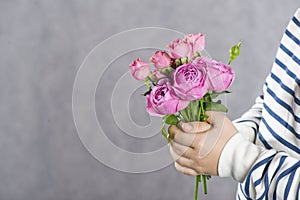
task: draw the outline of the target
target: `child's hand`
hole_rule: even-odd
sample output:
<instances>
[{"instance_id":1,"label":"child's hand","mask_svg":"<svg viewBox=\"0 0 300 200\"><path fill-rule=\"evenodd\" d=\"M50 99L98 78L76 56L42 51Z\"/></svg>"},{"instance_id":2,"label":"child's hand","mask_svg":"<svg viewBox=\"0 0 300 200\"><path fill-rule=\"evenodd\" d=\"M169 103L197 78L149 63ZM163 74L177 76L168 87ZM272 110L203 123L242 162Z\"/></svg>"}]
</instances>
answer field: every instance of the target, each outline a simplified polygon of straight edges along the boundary
<instances>
[{"instance_id":1,"label":"child's hand","mask_svg":"<svg viewBox=\"0 0 300 200\"><path fill-rule=\"evenodd\" d=\"M168 131L171 139L170 146L170 151L172 156L175 161L175 168L179 171L185 174L195 176L199 174L218 175L218 163L222 150L227 142L237 131L231 121L223 114L219 112L209 111L205 113L209 116L206 122L199 122L179 123L179 127L172 125L170 126Z\"/></svg>"}]
</instances>

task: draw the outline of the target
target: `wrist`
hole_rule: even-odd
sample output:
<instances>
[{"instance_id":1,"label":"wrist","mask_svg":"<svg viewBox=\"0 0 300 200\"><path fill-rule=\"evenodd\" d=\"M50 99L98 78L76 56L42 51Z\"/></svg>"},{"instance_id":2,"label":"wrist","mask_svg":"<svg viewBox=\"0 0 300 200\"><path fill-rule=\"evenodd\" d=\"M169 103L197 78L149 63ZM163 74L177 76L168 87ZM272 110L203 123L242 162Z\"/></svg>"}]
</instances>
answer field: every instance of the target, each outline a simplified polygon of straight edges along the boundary
<instances>
[{"instance_id":1,"label":"wrist","mask_svg":"<svg viewBox=\"0 0 300 200\"><path fill-rule=\"evenodd\" d=\"M247 140L239 133L235 134L226 144L221 154L218 165L218 173L220 177L226 177L230 176L234 178L237 182L242 182L257 159L260 154L264 149L252 143Z\"/></svg>"}]
</instances>

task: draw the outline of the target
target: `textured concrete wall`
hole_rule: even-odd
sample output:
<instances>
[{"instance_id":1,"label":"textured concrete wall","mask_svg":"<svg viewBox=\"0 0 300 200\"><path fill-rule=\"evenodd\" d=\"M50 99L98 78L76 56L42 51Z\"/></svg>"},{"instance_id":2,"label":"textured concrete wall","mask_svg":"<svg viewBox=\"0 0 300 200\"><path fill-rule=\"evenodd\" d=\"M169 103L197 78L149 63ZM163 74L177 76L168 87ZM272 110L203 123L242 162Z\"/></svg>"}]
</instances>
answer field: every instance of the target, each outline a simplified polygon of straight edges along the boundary
<instances>
[{"instance_id":1,"label":"textured concrete wall","mask_svg":"<svg viewBox=\"0 0 300 200\"><path fill-rule=\"evenodd\" d=\"M270 69L281 37L285 27L299 5L299 0L277 1L244 1L234 0L218 1L214 0L168 1L155 0L151 1L123 0L98 1L94 0L0 0L0 7L0 161L0 200L93 200L120 199L124 200L193 199L194 178L179 174L172 165L147 173L136 174L120 172L100 162L89 153L81 142L75 127L72 112L72 92L76 74L83 60L94 47L112 35L129 29L145 27L159 27L172 29L184 33L202 32L207 35L207 50L212 57L227 62L229 48L241 38L243 43L241 56L234 62L234 69L237 76L234 84L230 89L234 92L226 97L230 118L236 118L251 106L256 96L260 94L264 80ZM120 148L135 152L147 152L166 145L159 133L147 139L126 135L113 119L111 106L112 92L117 82L126 73L129 61L141 53L149 55L152 50L131 52L116 58L100 80L96 92L96 111L99 123L109 139ZM234 199L236 183L229 178L213 178L208 184L209 194L201 199ZM125 99L124 107L130 107L132 121L123 118L123 124L133 122L143 127L150 122L144 111L142 98L137 94L135 100ZM109 58L117 45L121 48L133 42L125 40L107 49L106 54L102 54L103 59ZM105 68L101 62L95 62L100 71ZM106 155L116 159L115 155L107 150ZM126 163L123 158L121 165L130 164L131 160ZM86 117L86 130L90 121ZM127 95L124 90L119 96ZM82 116L81 122L85 120Z\"/></svg>"}]
</instances>

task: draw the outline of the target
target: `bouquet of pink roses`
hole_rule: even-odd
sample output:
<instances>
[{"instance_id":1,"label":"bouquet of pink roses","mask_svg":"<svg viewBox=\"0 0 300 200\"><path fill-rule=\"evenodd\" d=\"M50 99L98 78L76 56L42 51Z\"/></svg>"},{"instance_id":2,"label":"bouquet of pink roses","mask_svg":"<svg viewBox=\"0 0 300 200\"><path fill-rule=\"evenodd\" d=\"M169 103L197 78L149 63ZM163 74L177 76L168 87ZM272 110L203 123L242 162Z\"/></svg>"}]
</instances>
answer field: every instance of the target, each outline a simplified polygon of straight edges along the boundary
<instances>
[{"instance_id":1,"label":"bouquet of pink roses","mask_svg":"<svg viewBox=\"0 0 300 200\"><path fill-rule=\"evenodd\" d=\"M130 70L131 74L135 79L143 81L149 89L145 94L147 102L147 111L150 115L163 117L162 133L168 142L171 138L167 134L165 128L165 124L170 124L177 125L179 121L189 122L196 121L205 121L208 117L204 112L210 110L227 112L227 108L222 104L220 100L216 101L214 100L219 94L228 93L227 88L232 84L234 77L234 73L230 66L231 62L239 55L241 42L234 46L230 50L230 60L228 65L201 55L205 48L205 36L200 33L195 34L189 34L182 38L175 39L168 47L168 52L164 51L155 51L150 60L154 67L152 72L149 65L138 58L130 64ZM206 181L211 176L203 175L196 176L195 196L195 200L197 199L199 182L203 182L204 193L207 193Z\"/></svg>"}]
</instances>

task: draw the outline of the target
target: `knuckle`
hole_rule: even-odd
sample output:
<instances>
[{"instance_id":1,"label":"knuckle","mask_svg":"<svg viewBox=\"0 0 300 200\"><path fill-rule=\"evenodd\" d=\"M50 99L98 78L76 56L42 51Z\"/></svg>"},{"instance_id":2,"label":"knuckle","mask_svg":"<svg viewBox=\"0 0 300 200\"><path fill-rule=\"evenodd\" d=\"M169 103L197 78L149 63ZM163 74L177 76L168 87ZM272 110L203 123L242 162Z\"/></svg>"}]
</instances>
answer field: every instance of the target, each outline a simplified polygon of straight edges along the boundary
<instances>
[{"instance_id":1,"label":"knuckle","mask_svg":"<svg viewBox=\"0 0 300 200\"><path fill-rule=\"evenodd\" d=\"M177 163L183 166L184 164L184 163L183 159L180 155L176 160Z\"/></svg>"}]
</instances>

